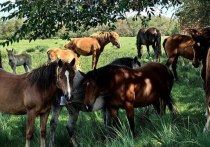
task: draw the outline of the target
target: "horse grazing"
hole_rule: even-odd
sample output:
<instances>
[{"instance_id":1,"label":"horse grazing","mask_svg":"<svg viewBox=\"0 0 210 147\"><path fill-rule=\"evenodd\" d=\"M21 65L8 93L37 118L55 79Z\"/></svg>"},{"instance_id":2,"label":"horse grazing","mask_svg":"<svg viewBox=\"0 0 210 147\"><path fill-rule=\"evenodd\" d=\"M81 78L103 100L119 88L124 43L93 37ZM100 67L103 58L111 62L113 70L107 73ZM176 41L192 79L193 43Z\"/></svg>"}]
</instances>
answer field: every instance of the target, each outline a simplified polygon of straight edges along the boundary
<instances>
[{"instance_id":1,"label":"horse grazing","mask_svg":"<svg viewBox=\"0 0 210 147\"><path fill-rule=\"evenodd\" d=\"M200 44L190 36L186 35L176 34L171 36L170 36L164 40L163 45L164 49L168 59L167 60L166 64L169 68L172 63L172 68L174 75L175 79L178 80L177 72L176 71L178 59L179 56L181 56L187 59L192 60L193 60L194 66L197 67L199 66L199 63L194 61L194 48L198 48L199 49L203 46L200 46Z\"/></svg>"},{"instance_id":2,"label":"horse grazing","mask_svg":"<svg viewBox=\"0 0 210 147\"><path fill-rule=\"evenodd\" d=\"M173 85L173 75L169 69L165 65L158 63L149 63L144 65L138 69L133 69L120 66L110 65L88 72L83 80L86 85L85 96L84 104L85 104L88 111L92 110L94 105L97 101L97 97L102 93L109 93L108 97L104 98L105 104L115 123L119 125L118 114L119 108L125 108L127 116L130 126L132 132L134 133L134 108L147 106L152 104L156 110L158 114L165 111L165 105L168 105L169 109L173 114L175 113L170 93Z\"/></svg>"},{"instance_id":3,"label":"horse grazing","mask_svg":"<svg viewBox=\"0 0 210 147\"><path fill-rule=\"evenodd\" d=\"M33 70L31 72L18 75L13 74L1 69L0 70L0 112L10 114L18 115L22 115L27 114L26 133L26 142L25 146L28 147L30 146L30 141L32 137L35 120L36 116L40 116L40 146L45 147L46 125L51 106L55 99L55 95L58 90L62 90L63 94L69 99L71 96L71 91L73 83L73 79L75 72L74 65L75 59L70 63L65 63L60 60L57 62L53 62Z\"/></svg>"},{"instance_id":4,"label":"horse grazing","mask_svg":"<svg viewBox=\"0 0 210 147\"><path fill-rule=\"evenodd\" d=\"M57 48L50 48L52 49L48 49L47 53L48 59L48 63L60 59L64 61L70 63L74 58L75 60L75 66L76 70L81 70L79 61L77 55L74 51L70 50L68 50Z\"/></svg>"},{"instance_id":5,"label":"horse grazing","mask_svg":"<svg viewBox=\"0 0 210 147\"><path fill-rule=\"evenodd\" d=\"M151 44L154 51L156 59L156 60L160 62L161 52L161 35L160 31L156 28L153 27L146 30L147 29L140 29L137 35L137 39L136 46L137 44L138 57L141 58L142 54L142 45L146 45L148 54L150 58L150 52L149 47Z\"/></svg>"},{"instance_id":6,"label":"horse grazing","mask_svg":"<svg viewBox=\"0 0 210 147\"><path fill-rule=\"evenodd\" d=\"M74 78L73 85L73 90L72 95L71 102L65 105L68 111L69 115L69 119L68 123L66 127L68 131L70 138L71 142L74 146L78 146L75 138L74 137L75 127L78 117L80 111L87 112L88 112L84 107L85 90L85 86L87 86L82 83L86 74L80 71L77 71ZM55 143L55 132L58 122L58 118L61 110L63 106L60 105L60 96L58 96L56 102L53 104L52 109L52 117L50 123L50 147L53 147ZM140 63L136 57L135 58L127 57L122 57L124 58L119 58L115 59L115 60L109 64L112 64L120 66L126 66L134 69L135 68L139 68L141 64ZM102 109L104 114L104 122L106 126L109 124L110 120L110 115L103 106L103 99L108 95L100 95L97 102L98 105L93 108L93 112L97 110Z\"/></svg>"},{"instance_id":7,"label":"horse grazing","mask_svg":"<svg viewBox=\"0 0 210 147\"><path fill-rule=\"evenodd\" d=\"M70 49L74 51L79 55L87 56L92 55L92 68L95 69L96 69L97 63L100 55L103 51L105 46L109 43L111 42L112 44L118 48L120 48L119 35L115 32L100 32L94 34L89 37L81 38L75 38L64 46L66 48Z\"/></svg>"},{"instance_id":8,"label":"horse grazing","mask_svg":"<svg viewBox=\"0 0 210 147\"><path fill-rule=\"evenodd\" d=\"M9 64L10 65L12 69L14 74L16 74L16 67L19 66L23 65L25 70L25 72L29 72L32 68L31 67L32 64L31 55L24 53L15 55L14 52L14 50L12 49L6 49L8 54Z\"/></svg>"}]
</instances>

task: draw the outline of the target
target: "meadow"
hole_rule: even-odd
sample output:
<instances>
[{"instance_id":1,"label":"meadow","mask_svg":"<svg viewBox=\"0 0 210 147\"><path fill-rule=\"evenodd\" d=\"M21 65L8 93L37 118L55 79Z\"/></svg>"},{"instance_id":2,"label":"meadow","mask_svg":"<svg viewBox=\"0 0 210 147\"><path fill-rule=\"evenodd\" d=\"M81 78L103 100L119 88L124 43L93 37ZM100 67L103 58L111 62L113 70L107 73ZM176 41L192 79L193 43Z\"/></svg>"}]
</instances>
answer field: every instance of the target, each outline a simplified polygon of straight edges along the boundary
<instances>
[{"instance_id":1,"label":"meadow","mask_svg":"<svg viewBox=\"0 0 210 147\"><path fill-rule=\"evenodd\" d=\"M120 119L123 127L121 131L115 130L117 135L114 139L108 134L104 126L101 111L89 113L80 112L79 118L76 127L75 135L80 147L120 147L165 146L175 147L198 146L210 146L209 133L203 133L203 129L206 121L205 112L206 108L204 103L205 99L204 91L202 85L202 81L200 77L200 68L195 69L189 61L180 57L177 66L177 72L179 77L179 81L175 81L172 91L172 95L178 115L173 119L169 111L165 115L161 117L156 114L153 107L139 108L135 110L135 127L136 135L132 137L128 124L124 110L120 110ZM26 52L32 55L32 67L35 68L47 62L47 56L46 52L48 48L55 47L62 47L66 41L57 39L48 39L44 40L37 40L29 43L27 40L20 41L19 43L15 43L7 47L0 47L3 60L3 66L8 72L13 72L8 64L8 60L6 52L6 48L14 48L17 53ZM25 132L26 116L21 116L9 115L5 114L0 114L0 147L22 147L25 143ZM104 66L116 58L123 57L133 57L137 55L136 44L136 37L120 37L121 47L122 48L118 49L110 44L107 45L104 50L99 59L98 67ZM69 137L65 126L68 119L68 113L64 107L59 118L59 123L56 132L56 146L61 147L69 146ZM82 69L85 73L91 69L91 56L87 57L81 56L80 61ZM39 120L37 117L34 137L32 141L32 147L39 147ZM143 64L152 61L152 57L148 59L146 49L144 46L142 60L139 61ZM165 52L162 47L162 56L161 61L164 65L166 62L166 57ZM49 132L49 117L47 127L47 145L50 137ZM24 73L24 68L19 66L17 69L17 73ZM153 53L151 46L150 48L151 52ZM164 37L162 39L163 42Z\"/></svg>"}]
</instances>

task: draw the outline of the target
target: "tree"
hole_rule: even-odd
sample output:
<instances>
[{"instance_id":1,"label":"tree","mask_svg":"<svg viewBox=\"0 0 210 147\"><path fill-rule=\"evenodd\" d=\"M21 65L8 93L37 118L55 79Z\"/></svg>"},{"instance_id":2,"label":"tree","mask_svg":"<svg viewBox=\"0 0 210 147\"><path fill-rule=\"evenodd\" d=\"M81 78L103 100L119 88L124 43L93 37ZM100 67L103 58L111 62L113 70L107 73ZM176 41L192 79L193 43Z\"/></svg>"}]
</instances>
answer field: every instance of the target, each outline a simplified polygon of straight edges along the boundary
<instances>
[{"instance_id":1,"label":"tree","mask_svg":"<svg viewBox=\"0 0 210 147\"><path fill-rule=\"evenodd\" d=\"M209 25L210 23L210 4L209 0L183 0L183 4L179 7L177 12L175 15L178 17L182 28L180 29L184 30L186 28L196 28L200 29L201 28Z\"/></svg>"},{"instance_id":2,"label":"tree","mask_svg":"<svg viewBox=\"0 0 210 147\"><path fill-rule=\"evenodd\" d=\"M11 12L9 16L2 17L3 20L7 20L11 19L15 17L24 19L23 25L21 27L11 38L0 44L4 45L8 45L13 42L22 39L29 33L29 41L34 40L41 36L50 37L55 35L58 30L65 26L65 28L69 30L76 31L83 26L86 30L90 28L99 25L108 24L110 28L114 27L112 23L116 21L121 18L125 18L125 12L132 10L138 12L136 18L145 8L149 18L154 15L154 11L153 6L157 5L161 5L166 7L172 5L176 5L180 4L179 0L17 0L14 2L8 1L0 4L1 8L1 12ZM142 17L143 21L146 18Z\"/></svg>"}]
</instances>

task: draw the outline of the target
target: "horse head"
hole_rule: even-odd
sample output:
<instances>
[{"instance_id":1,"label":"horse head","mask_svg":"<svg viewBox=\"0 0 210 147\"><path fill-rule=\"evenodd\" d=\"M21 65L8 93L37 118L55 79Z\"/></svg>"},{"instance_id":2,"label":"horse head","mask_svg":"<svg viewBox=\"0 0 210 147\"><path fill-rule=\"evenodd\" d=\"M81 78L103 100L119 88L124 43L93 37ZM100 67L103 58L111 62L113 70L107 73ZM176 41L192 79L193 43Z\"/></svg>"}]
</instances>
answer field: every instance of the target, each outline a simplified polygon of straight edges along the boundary
<instances>
[{"instance_id":1,"label":"horse head","mask_svg":"<svg viewBox=\"0 0 210 147\"><path fill-rule=\"evenodd\" d=\"M195 29L188 29L188 31L191 35L193 39L195 42L193 46L194 55L192 65L193 63L193 66L197 68L199 66L199 62L204 59L205 59L209 47L208 42L201 32L200 32Z\"/></svg>"},{"instance_id":2,"label":"horse head","mask_svg":"<svg viewBox=\"0 0 210 147\"><path fill-rule=\"evenodd\" d=\"M74 59L70 62L72 63L63 62L60 60L59 59L56 73L56 83L57 87L63 91L63 93L67 100L70 100L72 93L73 85L73 81L75 74L75 70L74 66L75 62L75 59Z\"/></svg>"},{"instance_id":3,"label":"horse head","mask_svg":"<svg viewBox=\"0 0 210 147\"><path fill-rule=\"evenodd\" d=\"M110 31L110 35L109 38L111 43L118 48L120 48L121 44L120 46L119 35L117 33L112 31L111 33Z\"/></svg>"},{"instance_id":4,"label":"horse head","mask_svg":"<svg viewBox=\"0 0 210 147\"><path fill-rule=\"evenodd\" d=\"M14 49L13 48L11 49L6 49L8 54L9 63L13 62L14 60Z\"/></svg>"}]
</instances>

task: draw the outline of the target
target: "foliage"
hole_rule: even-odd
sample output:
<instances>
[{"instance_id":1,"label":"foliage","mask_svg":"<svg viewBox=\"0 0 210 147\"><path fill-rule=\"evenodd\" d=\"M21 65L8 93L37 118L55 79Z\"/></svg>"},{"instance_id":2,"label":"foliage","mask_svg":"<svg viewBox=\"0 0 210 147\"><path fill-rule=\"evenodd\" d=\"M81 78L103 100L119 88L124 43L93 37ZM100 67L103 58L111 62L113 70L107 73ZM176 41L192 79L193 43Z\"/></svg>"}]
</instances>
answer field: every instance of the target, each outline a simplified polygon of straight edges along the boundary
<instances>
[{"instance_id":1,"label":"foliage","mask_svg":"<svg viewBox=\"0 0 210 147\"><path fill-rule=\"evenodd\" d=\"M0 12L12 12L7 16L1 18L6 21L15 17L24 19L23 24L20 29L16 31L12 37L4 42L0 43L4 46L22 39L29 34L29 41L34 40L40 37L44 37L48 38L55 35L60 29L64 26L69 30L75 31L82 27L86 30L90 28L99 25L108 24L109 27L113 27L112 23L116 21L121 18L125 18L125 12L129 12L130 10L137 11L137 16L145 9L149 18L154 14L154 6L157 5L169 6L170 5L176 5L180 3L179 0L116 0L118 1L110 0L29 0L17 0L14 2L8 1L0 4L1 8ZM145 20L145 17L142 17L142 20Z\"/></svg>"},{"instance_id":2,"label":"foliage","mask_svg":"<svg viewBox=\"0 0 210 147\"><path fill-rule=\"evenodd\" d=\"M162 35L170 35L179 32L179 28L177 19L171 19L163 16L161 17L156 16L152 16L150 21L148 22L148 26L146 27L156 27L160 30ZM140 28L145 27L141 25L141 21L139 17L135 22L132 17L129 17L125 19L124 20L120 19L116 22L114 23L116 27L114 31L118 32L120 36L129 37L131 37L136 36ZM55 35L53 38L59 38L64 39L66 34L68 34L68 36L72 38L77 37L82 37L89 36L95 32L100 31L109 31L109 26L107 25L98 25L98 26L90 28L91 29L83 31L79 30L75 31L77 32L69 31L64 27L59 30ZM4 40L9 38L19 29L22 24L22 20L18 19L13 19L4 22L0 21L0 39ZM28 39L28 36L26 36L25 39Z\"/></svg>"},{"instance_id":3,"label":"foliage","mask_svg":"<svg viewBox=\"0 0 210 147\"><path fill-rule=\"evenodd\" d=\"M181 23L182 26L183 24L183 30L186 27L191 27L200 28L208 26L210 23L210 11L209 6L210 8L210 4L209 0L183 0L183 4L178 8L178 10L175 15L178 17Z\"/></svg>"}]
</instances>

